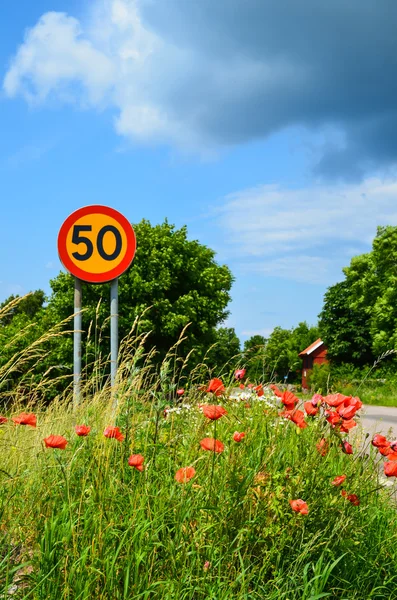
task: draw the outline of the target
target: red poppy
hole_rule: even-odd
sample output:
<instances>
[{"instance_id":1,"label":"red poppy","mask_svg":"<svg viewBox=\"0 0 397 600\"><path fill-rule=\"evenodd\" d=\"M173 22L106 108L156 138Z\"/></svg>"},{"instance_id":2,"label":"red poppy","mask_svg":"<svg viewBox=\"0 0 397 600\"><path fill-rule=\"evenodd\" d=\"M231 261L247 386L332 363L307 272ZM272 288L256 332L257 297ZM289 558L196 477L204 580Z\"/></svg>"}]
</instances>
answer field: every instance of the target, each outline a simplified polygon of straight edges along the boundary
<instances>
[{"instance_id":1,"label":"red poppy","mask_svg":"<svg viewBox=\"0 0 397 600\"><path fill-rule=\"evenodd\" d=\"M0 425L5 423L9 420L5 417L0 415Z\"/></svg>"},{"instance_id":2,"label":"red poppy","mask_svg":"<svg viewBox=\"0 0 397 600\"><path fill-rule=\"evenodd\" d=\"M30 414L24 413L19 414L21 415L12 418L12 421L16 424L25 425L29 425L33 427L36 427L37 422L36 415L31 413Z\"/></svg>"},{"instance_id":3,"label":"red poppy","mask_svg":"<svg viewBox=\"0 0 397 600\"><path fill-rule=\"evenodd\" d=\"M395 441L390 442L390 447L391 447L393 451L397 451L397 440L393 440Z\"/></svg>"},{"instance_id":4,"label":"red poppy","mask_svg":"<svg viewBox=\"0 0 397 600\"><path fill-rule=\"evenodd\" d=\"M348 433L348 431L356 426L358 424L352 419L348 420L344 420L341 426L340 427L340 431L346 433Z\"/></svg>"},{"instance_id":5,"label":"red poppy","mask_svg":"<svg viewBox=\"0 0 397 600\"><path fill-rule=\"evenodd\" d=\"M354 405L352 406L346 406L342 405L337 408L337 410L338 414L344 419L348 419L346 420L352 419L355 415L357 411L357 409Z\"/></svg>"},{"instance_id":6,"label":"red poppy","mask_svg":"<svg viewBox=\"0 0 397 600\"><path fill-rule=\"evenodd\" d=\"M217 420L227 413L227 412L222 406L218 405L204 405L202 409L203 414L208 418L211 420Z\"/></svg>"},{"instance_id":7,"label":"red poppy","mask_svg":"<svg viewBox=\"0 0 397 600\"><path fill-rule=\"evenodd\" d=\"M176 395L180 397L183 396L184 392L185 394L185 390L181 388L181 389L176 390Z\"/></svg>"},{"instance_id":8,"label":"red poppy","mask_svg":"<svg viewBox=\"0 0 397 600\"><path fill-rule=\"evenodd\" d=\"M245 432L239 432L235 431L233 435L233 440L236 442L241 442L242 440L245 436Z\"/></svg>"},{"instance_id":9,"label":"red poppy","mask_svg":"<svg viewBox=\"0 0 397 600\"><path fill-rule=\"evenodd\" d=\"M397 477L397 462L395 461L386 461L384 464L384 472L387 477Z\"/></svg>"},{"instance_id":10,"label":"red poppy","mask_svg":"<svg viewBox=\"0 0 397 600\"><path fill-rule=\"evenodd\" d=\"M382 447L378 447L378 449L379 453L383 455L383 456L387 456L391 453L393 452L390 446L380 446Z\"/></svg>"},{"instance_id":11,"label":"red poppy","mask_svg":"<svg viewBox=\"0 0 397 600\"><path fill-rule=\"evenodd\" d=\"M342 420L339 414L335 411L328 411L327 414L328 415L326 418L327 422L329 422L333 427L338 424L342 422Z\"/></svg>"},{"instance_id":12,"label":"red poppy","mask_svg":"<svg viewBox=\"0 0 397 600\"><path fill-rule=\"evenodd\" d=\"M322 403L324 399L322 395L320 394L314 394L311 401L313 404L317 406Z\"/></svg>"},{"instance_id":13,"label":"red poppy","mask_svg":"<svg viewBox=\"0 0 397 600\"><path fill-rule=\"evenodd\" d=\"M263 385L261 384L257 386L253 389L256 391L258 397L260 397L264 395L264 392Z\"/></svg>"},{"instance_id":14,"label":"red poppy","mask_svg":"<svg viewBox=\"0 0 397 600\"><path fill-rule=\"evenodd\" d=\"M347 498L353 505L358 506L360 503L360 501L357 495L355 494L349 494L347 497Z\"/></svg>"},{"instance_id":15,"label":"red poppy","mask_svg":"<svg viewBox=\"0 0 397 600\"><path fill-rule=\"evenodd\" d=\"M276 385L272 384L269 386L272 390L274 394L275 395L280 398L284 395L283 394Z\"/></svg>"},{"instance_id":16,"label":"red poppy","mask_svg":"<svg viewBox=\"0 0 397 600\"><path fill-rule=\"evenodd\" d=\"M346 400L351 399L351 396L346 396L342 394L338 393L336 394L328 395L324 397L324 401L330 406L335 407L337 407L346 401Z\"/></svg>"},{"instance_id":17,"label":"red poppy","mask_svg":"<svg viewBox=\"0 0 397 600\"><path fill-rule=\"evenodd\" d=\"M328 443L326 439L324 438L323 438L316 444L316 448L320 455L324 457L327 454L328 450Z\"/></svg>"},{"instance_id":18,"label":"red poppy","mask_svg":"<svg viewBox=\"0 0 397 600\"><path fill-rule=\"evenodd\" d=\"M218 396L222 395L225 390L225 386L221 380L217 378L212 378L214 379L211 379L208 386L206 390L209 394L211 392Z\"/></svg>"},{"instance_id":19,"label":"red poppy","mask_svg":"<svg viewBox=\"0 0 397 600\"><path fill-rule=\"evenodd\" d=\"M89 426L83 425L76 425L75 427L75 431L77 435L83 437L88 436L88 433L89 435L91 429Z\"/></svg>"},{"instance_id":20,"label":"red poppy","mask_svg":"<svg viewBox=\"0 0 397 600\"><path fill-rule=\"evenodd\" d=\"M304 408L307 414L307 415L312 416L316 415L318 411L318 407L313 405L311 401L308 401L304 403Z\"/></svg>"},{"instance_id":21,"label":"red poppy","mask_svg":"<svg viewBox=\"0 0 397 600\"><path fill-rule=\"evenodd\" d=\"M388 447L390 444L385 436L378 434L376 434L373 438L371 442L371 444L375 447L379 448L380 447Z\"/></svg>"},{"instance_id":22,"label":"red poppy","mask_svg":"<svg viewBox=\"0 0 397 600\"><path fill-rule=\"evenodd\" d=\"M341 490L341 494L343 497L347 497L347 491L343 489Z\"/></svg>"},{"instance_id":23,"label":"red poppy","mask_svg":"<svg viewBox=\"0 0 397 600\"><path fill-rule=\"evenodd\" d=\"M121 442L124 440L124 436L121 432L119 428L120 427L109 427L105 428L104 433L103 435L108 438L114 438Z\"/></svg>"},{"instance_id":24,"label":"red poppy","mask_svg":"<svg viewBox=\"0 0 397 600\"><path fill-rule=\"evenodd\" d=\"M185 483L189 481L195 476L196 472L194 468L192 467L183 467L185 468L181 468L176 472L175 476L175 480L180 483Z\"/></svg>"},{"instance_id":25,"label":"red poppy","mask_svg":"<svg viewBox=\"0 0 397 600\"><path fill-rule=\"evenodd\" d=\"M390 447L390 451L387 455L387 460L390 461L397 461L397 453L396 451L392 451Z\"/></svg>"},{"instance_id":26,"label":"red poppy","mask_svg":"<svg viewBox=\"0 0 397 600\"><path fill-rule=\"evenodd\" d=\"M284 411L284 416L288 419L295 423L298 427L302 429L307 427L307 423L305 422L304 417L305 416L303 412L299 410L295 410L291 411Z\"/></svg>"},{"instance_id":27,"label":"red poppy","mask_svg":"<svg viewBox=\"0 0 397 600\"><path fill-rule=\"evenodd\" d=\"M242 382L239 386L239 390L240 389L244 390L245 388L245 386Z\"/></svg>"},{"instance_id":28,"label":"red poppy","mask_svg":"<svg viewBox=\"0 0 397 600\"><path fill-rule=\"evenodd\" d=\"M220 453L224 451L224 445L221 441L211 438L204 438L204 439L200 441L200 446L205 450L212 451L218 453Z\"/></svg>"},{"instance_id":29,"label":"red poppy","mask_svg":"<svg viewBox=\"0 0 397 600\"><path fill-rule=\"evenodd\" d=\"M244 377L246 373L246 369L237 369L234 374L235 378L238 380L242 380Z\"/></svg>"},{"instance_id":30,"label":"red poppy","mask_svg":"<svg viewBox=\"0 0 397 600\"><path fill-rule=\"evenodd\" d=\"M295 406L295 404L300 401L299 400L293 393L288 390L287 390L282 394L281 399L282 403L284 404L287 410L293 410Z\"/></svg>"},{"instance_id":31,"label":"red poppy","mask_svg":"<svg viewBox=\"0 0 397 600\"><path fill-rule=\"evenodd\" d=\"M294 511L299 513L305 515L309 512L307 503L305 502L301 499L296 499L298 500L290 500L289 502L291 507Z\"/></svg>"},{"instance_id":32,"label":"red poppy","mask_svg":"<svg viewBox=\"0 0 397 600\"><path fill-rule=\"evenodd\" d=\"M144 457L140 454L134 454L136 455L131 455L128 460L129 467L130 466L136 468L137 470L142 472L144 469Z\"/></svg>"},{"instance_id":33,"label":"red poppy","mask_svg":"<svg viewBox=\"0 0 397 600\"><path fill-rule=\"evenodd\" d=\"M251 383L249 383L247 387L250 389L253 389L254 387L255 386Z\"/></svg>"},{"instance_id":34,"label":"red poppy","mask_svg":"<svg viewBox=\"0 0 397 600\"><path fill-rule=\"evenodd\" d=\"M331 485L338 486L344 483L345 479L346 479L346 475L342 475L334 478L334 479L331 483Z\"/></svg>"},{"instance_id":35,"label":"red poppy","mask_svg":"<svg viewBox=\"0 0 397 600\"><path fill-rule=\"evenodd\" d=\"M63 436L57 435L50 435L50 436L44 439L45 446L49 448L61 449L65 449L65 448L68 443L68 442Z\"/></svg>"},{"instance_id":36,"label":"red poppy","mask_svg":"<svg viewBox=\"0 0 397 600\"><path fill-rule=\"evenodd\" d=\"M345 441L344 441L342 445L343 449L346 454L353 454L353 450L351 444L349 442Z\"/></svg>"}]
</instances>

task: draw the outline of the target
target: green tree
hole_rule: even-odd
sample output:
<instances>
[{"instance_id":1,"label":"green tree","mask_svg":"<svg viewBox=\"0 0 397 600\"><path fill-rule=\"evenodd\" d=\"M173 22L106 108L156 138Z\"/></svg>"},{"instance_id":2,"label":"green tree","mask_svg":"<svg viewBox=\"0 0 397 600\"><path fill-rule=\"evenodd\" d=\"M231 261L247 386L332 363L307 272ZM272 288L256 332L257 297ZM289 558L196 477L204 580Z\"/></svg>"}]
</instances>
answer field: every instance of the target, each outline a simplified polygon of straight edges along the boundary
<instances>
[{"instance_id":1,"label":"green tree","mask_svg":"<svg viewBox=\"0 0 397 600\"><path fill-rule=\"evenodd\" d=\"M350 265L344 269L345 280L329 288L324 299L324 304L320 317L320 327L321 335L328 346L331 359L336 363L350 362L358 367L367 364L388 350L397 348L397 226L378 227L371 252L352 258Z\"/></svg>"},{"instance_id":2,"label":"green tree","mask_svg":"<svg viewBox=\"0 0 397 600\"><path fill-rule=\"evenodd\" d=\"M247 377L254 382L259 381L264 379L265 367L265 354L266 338L261 335L257 334L252 336L244 342L244 360L247 371Z\"/></svg>"},{"instance_id":3,"label":"green tree","mask_svg":"<svg viewBox=\"0 0 397 600\"><path fill-rule=\"evenodd\" d=\"M222 371L230 371L236 368L241 362L241 354L240 341L234 329L235 328L220 327L214 331L214 345L207 353L209 366L210 366L218 370L218 374Z\"/></svg>"},{"instance_id":4,"label":"green tree","mask_svg":"<svg viewBox=\"0 0 397 600\"><path fill-rule=\"evenodd\" d=\"M373 358L371 347L370 315L365 307L361 306L360 295L357 295L357 299L354 303L351 277L328 288L324 298L324 305L319 317L319 328L321 337L328 349L328 356L335 364L350 363L358 366L368 364Z\"/></svg>"}]
</instances>

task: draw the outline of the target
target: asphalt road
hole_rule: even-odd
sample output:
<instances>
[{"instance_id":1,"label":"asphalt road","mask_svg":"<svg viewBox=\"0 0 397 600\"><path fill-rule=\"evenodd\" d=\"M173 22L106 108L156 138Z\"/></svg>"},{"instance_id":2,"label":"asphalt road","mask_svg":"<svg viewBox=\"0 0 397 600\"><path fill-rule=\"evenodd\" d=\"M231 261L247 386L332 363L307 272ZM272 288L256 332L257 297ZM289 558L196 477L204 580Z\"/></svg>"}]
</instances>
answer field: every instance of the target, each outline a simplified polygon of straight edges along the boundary
<instances>
[{"instance_id":1,"label":"asphalt road","mask_svg":"<svg viewBox=\"0 0 397 600\"><path fill-rule=\"evenodd\" d=\"M391 439L397 439L397 407L389 407L364 405L361 411L361 422L365 431L370 433L371 437L375 433L381 433Z\"/></svg>"}]
</instances>

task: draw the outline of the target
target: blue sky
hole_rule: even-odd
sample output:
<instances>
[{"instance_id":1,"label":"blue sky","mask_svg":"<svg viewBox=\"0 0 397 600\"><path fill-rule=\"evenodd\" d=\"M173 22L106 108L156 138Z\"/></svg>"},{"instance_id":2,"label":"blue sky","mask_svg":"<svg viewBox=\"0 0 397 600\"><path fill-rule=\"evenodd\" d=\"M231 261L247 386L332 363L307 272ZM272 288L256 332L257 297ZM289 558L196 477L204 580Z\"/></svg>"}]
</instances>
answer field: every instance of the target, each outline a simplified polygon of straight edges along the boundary
<instances>
[{"instance_id":1,"label":"blue sky","mask_svg":"<svg viewBox=\"0 0 397 600\"><path fill-rule=\"evenodd\" d=\"M189 236L215 249L218 261L229 265L235 277L228 322L243 340L255 333L267 334L277 325L291 327L304 320L315 324L326 288L343 277L342 270L354 255L369 250L378 225L397 224L397 115L396 42L397 6L387 0L320 3L314 0L280 0L276 5L268 0L191 0L68 0L22 0L18 3L7 1L0 3L0 63L2 67L0 103L0 167L1 237L0 298L40 288L50 292L49 280L61 270L55 244L60 224L74 210L87 204L107 204L123 212L133 223L145 218L155 224L167 219L178 227L187 224Z\"/></svg>"}]
</instances>

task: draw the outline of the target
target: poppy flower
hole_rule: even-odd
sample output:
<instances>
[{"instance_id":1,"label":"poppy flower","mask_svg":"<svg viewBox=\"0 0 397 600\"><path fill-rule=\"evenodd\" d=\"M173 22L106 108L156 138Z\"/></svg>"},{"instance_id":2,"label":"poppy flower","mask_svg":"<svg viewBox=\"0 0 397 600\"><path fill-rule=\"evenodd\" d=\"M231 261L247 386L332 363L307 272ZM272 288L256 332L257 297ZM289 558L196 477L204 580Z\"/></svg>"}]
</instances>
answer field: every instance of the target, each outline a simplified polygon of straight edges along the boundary
<instances>
[{"instance_id":1,"label":"poppy flower","mask_svg":"<svg viewBox=\"0 0 397 600\"><path fill-rule=\"evenodd\" d=\"M397 440L393 440L395 441L390 442L390 447L391 447L393 451L397 451Z\"/></svg>"},{"instance_id":2,"label":"poppy flower","mask_svg":"<svg viewBox=\"0 0 397 600\"><path fill-rule=\"evenodd\" d=\"M264 391L263 386L264 385L260 384L254 388L258 397L260 397L264 395Z\"/></svg>"},{"instance_id":3,"label":"poppy flower","mask_svg":"<svg viewBox=\"0 0 397 600\"><path fill-rule=\"evenodd\" d=\"M347 497L347 498L353 505L358 506L360 503L360 501L357 495L355 494L349 494Z\"/></svg>"},{"instance_id":4,"label":"poppy flower","mask_svg":"<svg viewBox=\"0 0 397 600\"><path fill-rule=\"evenodd\" d=\"M50 436L44 439L45 446L49 448L61 449L65 449L65 448L68 443L68 442L63 436L57 435L50 435Z\"/></svg>"},{"instance_id":5,"label":"poppy flower","mask_svg":"<svg viewBox=\"0 0 397 600\"><path fill-rule=\"evenodd\" d=\"M346 396L340 393L335 394L324 396L324 400L329 406L333 407L337 407L343 403L347 400L351 398L351 396Z\"/></svg>"},{"instance_id":6,"label":"poppy flower","mask_svg":"<svg viewBox=\"0 0 397 600\"><path fill-rule=\"evenodd\" d=\"M246 369L237 369L234 374L235 378L238 380L242 380L244 377L246 373Z\"/></svg>"},{"instance_id":7,"label":"poppy flower","mask_svg":"<svg viewBox=\"0 0 397 600\"><path fill-rule=\"evenodd\" d=\"M347 491L343 489L341 490L341 494L343 497L347 497Z\"/></svg>"},{"instance_id":8,"label":"poppy flower","mask_svg":"<svg viewBox=\"0 0 397 600\"><path fill-rule=\"evenodd\" d=\"M337 408L337 410L338 414L344 419L348 419L346 420L352 419L355 415L357 411L356 407L354 405L345 407L346 406L342 405Z\"/></svg>"},{"instance_id":9,"label":"poppy flower","mask_svg":"<svg viewBox=\"0 0 397 600\"><path fill-rule=\"evenodd\" d=\"M75 431L77 435L83 437L88 436L88 433L89 435L91 429L89 426L83 425L76 425L75 427Z\"/></svg>"},{"instance_id":10,"label":"poppy flower","mask_svg":"<svg viewBox=\"0 0 397 600\"><path fill-rule=\"evenodd\" d=\"M390 451L386 456L388 461L397 461L397 452L392 450L390 447Z\"/></svg>"},{"instance_id":11,"label":"poppy flower","mask_svg":"<svg viewBox=\"0 0 397 600\"><path fill-rule=\"evenodd\" d=\"M183 467L185 468L181 468L176 472L175 476L175 480L180 483L185 483L189 481L195 476L196 472L194 468L192 467Z\"/></svg>"},{"instance_id":12,"label":"poppy flower","mask_svg":"<svg viewBox=\"0 0 397 600\"><path fill-rule=\"evenodd\" d=\"M311 401L313 404L317 406L322 403L324 399L322 395L320 394L314 394Z\"/></svg>"},{"instance_id":13,"label":"poppy flower","mask_svg":"<svg viewBox=\"0 0 397 600\"><path fill-rule=\"evenodd\" d=\"M227 412L222 406L218 405L207 405L203 406L202 411L205 416L211 420L217 420L227 413Z\"/></svg>"},{"instance_id":14,"label":"poppy flower","mask_svg":"<svg viewBox=\"0 0 397 600\"><path fill-rule=\"evenodd\" d=\"M272 384L269 386L272 390L274 394L275 395L280 398L284 395L283 394L276 385Z\"/></svg>"},{"instance_id":15,"label":"poppy flower","mask_svg":"<svg viewBox=\"0 0 397 600\"><path fill-rule=\"evenodd\" d=\"M114 438L121 442L124 440L124 436L121 432L119 428L120 427L106 427L104 431L103 435L108 438Z\"/></svg>"},{"instance_id":16,"label":"poppy flower","mask_svg":"<svg viewBox=\"0 0 397 600\"><path fill-rule=\"evenodd\" d=\"M352 419L348 420L343 420L343 422L340 427L340 431L346 433L348 433L348 431L356 426L358 424Z\"/></svg>"},{"instance_id":17,"label":"poppy flower","mask_svg":"<svg viewBox=\"0 0 397 600\"><path fill-rule=\"evenodd\" d=\"M318 407L317 406L313 406L312 401L308 401L304 403L304 408L308 416L312 416L316 415L318 411Z\"/></svg>"},{"instance_id":18,"label":"poppy flower","mask_svg":"<svg viewBox=\"0 0 397 600\"><path fill-rule=\"evenodd\" d=\"M208 386L206 390L209 394L211 392L218 396L222 395L225 390L225 386L221 380L217 378L212 378L214 379L211 379Z\"/></svg>"},{"instance_id":19,"label":"poppy flower","mask_svg":"<svg viewBox=\"0 0 397 600\"><path fill-rule=\"evenodd\" d=\"M309 512L307 503L305 502L301 499L296 499L298 500L290 500L289 502L291 507L294 511L299 513L305 515Z\"/></svg>"},{"instance_id":20,"label":"poppy flower","mask_svg":"<svg viewBox=\"0 0 397 600\"><path fill-rule=\"evenodd\" d=\"M305 416L303 412L299 410L287 410L280 413L280 416L282 416L290 420L295 423L298 427L302 429L307 427L307 423L305 422L304 417Z\"/></svg>"},{"instance_id":21,"label":"poppy flower","mask_svg":"<svg viewBox=\"0 0 397 600\"><path fill-rule=\"evenodd\" d=\"M185 392L185 390L181 388L181 389L176 390L176 395L179 397L183 396L183 395Z\"/></svg>"},{"instance_id":22,"label":"poppy flower","mask_svg":"<svg viewBox=\"0 0 397 600\"><path fill-rule=\"evenodd\" d=\"M245 386L242 382L239 386L239 390L240 389L244 390L245 388Z\"/></svg>"},{"instance_id":23,"label":"poppy flower","mask_svg":"<svg viewBox=\"0 0 397 600\"><path fill-rule=\"evenodd\" d=\"M131 455L128 460L129 467L130 466L136 468L137 470L142 472L144 469L143 462L144 464L144 458L141 454L137 454L135 455Z\"/></svg>"},{"instance_id":24,"label":"poppy flower","mask_svg":"<svg viewBox=\"0 0 397 600\"><path fill-rule=\"evenodd\" d=\"M344 441L342 445L343 449L346 454L353 454L353 450L351 444L349 442L345 441Z\"/></svg>"},{"instance_id":25,"label":"poppy flower","mask_svg":"<svg viewBox=\"0 0 397 600\"><path fill-rule=\"evenodd\" d=\"M345 479L346 479L346 475L342 475L334 478L334 479L331 483L331 485L338 486L344 483Z\"/></svg>"},{"instance_id":26,"label":"poppy flower","mask_svg":"<svg viewBox=\"0 0 397 600\"><path fill-rule=\"evenodd\" d=\"M373 438L371 442L371 444L375 447L379 448L380 447L388 447L390 444L385 436L378 434L376 434Z\"/></svg>"},{"instance_id":27,"label":"poppy flower","mask_svg":"<svg viewBox=\"0 0 397 600\"><path fill-rule=\"evenodd\" d=\"M384 464L384 472L387 477L393 477L391 476L397 477L397 462L395 461L386 461Z\"/></svg>"},{"instance_id":28,"label":"poppy flower","mask_svg":"<svg viewBox=\"0 0 397 600\"><path fill-rule=\"evenodd\" d=\"M391 453L393 452L390 446L380 446L382 447L378 447L378 449L379 453L383 455L383 456L387 456Z\"/></svg>"},{"instance_id":29,"label":"poppy flower","mask_svg":"<svg viewBox=\"0 0 397 600\"><path fill-rule=\"evenodd\" d=\"M206 561L205 562L203 566L203 570L206 571L210 568L211 564L208 560Z\"/></svg>"},{"instance_id":30,"label":"poppy flower","mask_svg":"<svg viewBox=\"0 0 397 600\"><path fill-rule=\"evenodd\" d=\"M21 413L21 414L17 416L12 418L12 421L16 424L25 425L29 425L33 427L36 427L37 422L36 415L31 413L29 414L25 413Z\"/></svg>"},{"instance_id":31,"label":"poppy flower","mask_svg":"<svg viewBox=\"0 0 397 600\"><path fill-rule=\"evenodd\" d=\"M316 448L320 455L324 457L327 454L328 450L328 443L326 439L324 438L323 438L316 444Z\"/></svg>"},{"instance_id":32,"label":"poppy flower","mask_svg":"<svg viewBox=\"0 0 397 600\"><path fill-rule=\"evenodd\" d=\"M288 390L287 390L282 394L281 399L281 401L285 406L287 410L293 410L295 406L295 405L299 400L293 393Z\"/></svg>"},{"instance_id":33,"label":"poppy flower","mask_svg":"<svg viewBox=\"0 0 397 600\"><path fill-rule=\"evenodd\" d=\"M233 435L233 440L236 442L241 442L242 440L245 436L245 432L239 432L235 431Z\"/></svg>"},{"instance_id":34,"label":"poppy flower","mask_svg":"<svg viewBox=\"0 0 397 600\"><path fill-rule=\"evenodd\" d=\"M333 427L338 424L342 422L342 419L340 415L335 411L328 411L326 419Z\"/></svg>"},{"instance_id":35,"label":"poppy flower","mask_svg":"<svg viewBox=\"0 0 397 600\"><path fill-rule=\"evenodd\" d=\"M224 445L221 441L211 438L204 438L204 439L200 441L200 446L205 450L212 451L218 453L220 453L224 451Z\"/></svg>"},{"instance_id":36,"label":"poppy flower","mask_svg":"<svg viewBox=\"0 0 397 600\"><path fill-rule=\"evenodd\" d=\"M5 417L0 415L0 425L5 423L9 420Z\"/></svg>"}]
</instances>

